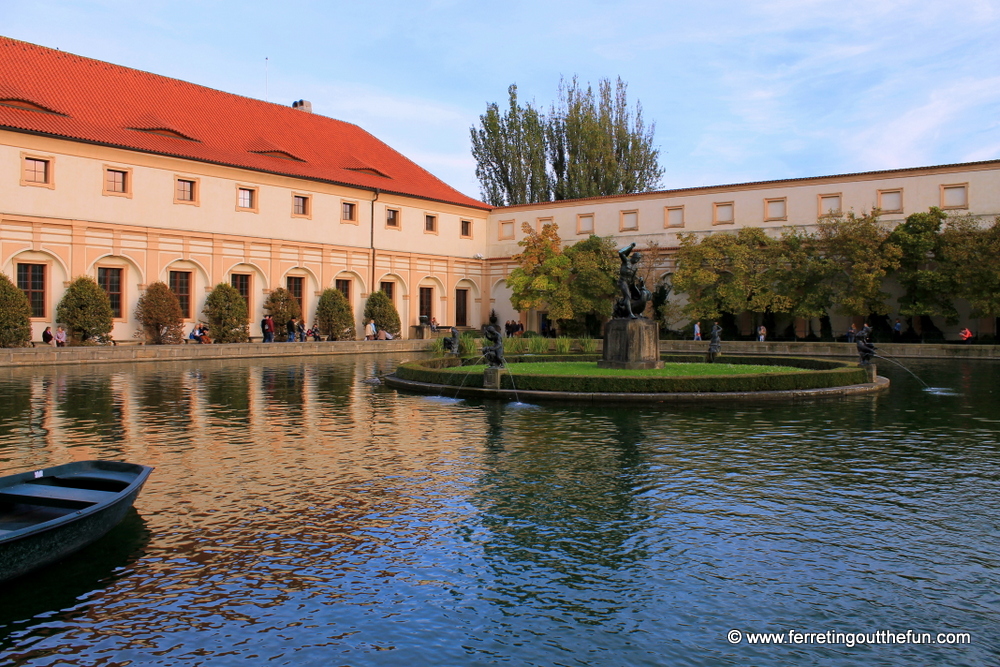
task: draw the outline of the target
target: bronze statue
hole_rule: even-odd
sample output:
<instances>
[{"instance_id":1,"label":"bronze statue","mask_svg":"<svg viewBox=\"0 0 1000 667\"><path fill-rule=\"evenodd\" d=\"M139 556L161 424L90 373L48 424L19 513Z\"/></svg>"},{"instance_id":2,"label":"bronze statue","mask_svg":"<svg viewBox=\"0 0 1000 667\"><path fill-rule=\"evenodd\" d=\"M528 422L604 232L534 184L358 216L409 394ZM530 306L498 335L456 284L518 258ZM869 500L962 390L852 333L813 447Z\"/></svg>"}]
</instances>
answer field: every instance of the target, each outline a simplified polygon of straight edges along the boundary
<instances>
[{"instance_id":1,"label":"bronze statue","mask_svg":"<svg viewBox=\"0 0 1000 667\"><path fill-rule=\"evenodd\" d=\"M856 336L856 345L859 356L859 362L861 366L866 366L870 364L872 358L875 354L876 349L874 345L870 340L872 328L866 323L861 331Z\"/></svg>"},{"instance_id":2,"label":"bronze statue","mask_svg":"<svg viewBox=\"0 0 1000 667\"><path fill-rule=\"evenodd\" d=\"M651 294L645 286L643 277L637 275L638 267L642 255L638 252L632 253L637 244L633 243L618 251L621 263L617 285L621 295L614 303L613 318L625 318L636 319L641 316L647 303L651 299Z\"/></svg>"},{"instance_id":3,"label":"bronze statue","mask_svg":"<svg viewBox=\"0 0 1000 667\"><path fill-rule=\"evenodd\" d=\"M451 336L442 339L443 348L446 353L459 354L460 350L459 339L459 333L456 327L451 327Z\"/></svg>"},{"instance_id":4,"label":"bronze statue","mask_svg":"<svg viewBox=\"0 0 1000 667\"><path fill-rule=\"evenodd\" d=\"M711 338L706 359L706 363L714 363L716 356L721 354L721 338L722 328L718 322L715 322L711 331Z\"/></svg>"},{"instance_id":5,"label":"bronze statue","mask_svg":"<svg viewBox=\"0 0 1000 667\"><path fill-rule=\"evenodd\" d=\"M484 335L487 342L482 348L482 352L487 364L490 368L502 368L506 366L503 348L503 338L494 326L489 325L485 328Z\"/></svg>"}]
</instances>

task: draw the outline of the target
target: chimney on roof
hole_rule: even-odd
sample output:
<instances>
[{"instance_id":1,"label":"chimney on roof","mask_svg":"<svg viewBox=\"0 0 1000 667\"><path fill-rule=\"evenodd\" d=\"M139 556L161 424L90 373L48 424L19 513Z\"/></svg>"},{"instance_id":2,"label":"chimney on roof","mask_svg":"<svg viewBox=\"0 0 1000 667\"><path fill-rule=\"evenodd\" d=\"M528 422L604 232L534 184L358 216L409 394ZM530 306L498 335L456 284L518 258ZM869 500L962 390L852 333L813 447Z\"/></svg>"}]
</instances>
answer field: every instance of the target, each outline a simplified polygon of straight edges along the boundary
<instances>
[{"instance_id":1,"label":"chimney on roof","mask_svg":"<svg viewBox=\"0 0 1000 667\"><path fill-rule=\"evenodd\" d=\"M300 100L292 102L292 108L301 110L312 114L312 106L310 101L304 100Z\"/></svg>"}]
</instances>

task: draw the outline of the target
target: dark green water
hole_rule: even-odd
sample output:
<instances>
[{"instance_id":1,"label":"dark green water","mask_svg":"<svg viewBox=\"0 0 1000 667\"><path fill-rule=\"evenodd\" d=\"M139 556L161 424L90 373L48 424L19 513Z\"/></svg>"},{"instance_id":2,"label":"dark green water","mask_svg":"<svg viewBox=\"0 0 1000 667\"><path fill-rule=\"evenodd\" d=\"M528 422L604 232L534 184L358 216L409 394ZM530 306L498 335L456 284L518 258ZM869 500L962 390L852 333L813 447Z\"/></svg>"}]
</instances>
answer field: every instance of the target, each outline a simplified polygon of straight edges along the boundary
<instances>
[{"instance_id":1,"label":"dark green water","mask_svg":"<svg viewBox=\"0 0 1000 667\"><path fill-rule=\"evenodd\" d=\"M11 472L91 458L124 459L157 467L131 515L116 531L81 555L0 590L0 665L991 665L1000 660L1000 367L994 362L904 362L922 378L954 395L930 394L901 369L884 368L894 384L888 394L782 405L582 408L479 403L401 394L363 381L395 367L395 357L349 359L19 370L0 375L0 471ZM751 645L726 641L729 630L752 632L968 632L972 642L964 645Z\"/></svg>"}]
</instances>

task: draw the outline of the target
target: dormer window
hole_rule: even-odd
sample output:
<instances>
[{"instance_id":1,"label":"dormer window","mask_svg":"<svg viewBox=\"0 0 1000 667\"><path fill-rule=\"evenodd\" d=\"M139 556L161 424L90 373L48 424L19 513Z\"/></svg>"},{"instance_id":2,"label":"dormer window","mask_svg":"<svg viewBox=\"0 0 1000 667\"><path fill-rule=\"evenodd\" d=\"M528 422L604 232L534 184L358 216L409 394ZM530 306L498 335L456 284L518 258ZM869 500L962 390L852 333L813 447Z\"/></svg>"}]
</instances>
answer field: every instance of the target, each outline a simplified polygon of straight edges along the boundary
<instances>
[{"instance_id":1,"label":"dormer window","mask_svg":"<svg viewBox=\"0 0 1000 667\"><path fill-rule=\"evenodd\" d=\"M133 127L128 129L149 134L154 134L160 136L191 141L198 141L198 140L183 134L177 131L166 128L145 128Z\"/></svg>"},{"instance_id":2,"label":"dormer window","mask_svg":"<svg viewBox=\"0 0 1000 667\"><path fill-rule=\"evenodd\" d=\"M250 151L260 155L294 161L304 162L305 161L288 153L283 151L273 151Z\"/></svg>"},{"instance_id":3,"label":"dormer window","mask_svg":"<svg viewBox=\"0 0 1000 667\"><path fill-rule=\"evenodd\" d=\"M65 116L67 115L55 110L27 100L12 98L0 99L0 105L25 110Z\"/></svg>"}]
</instances>

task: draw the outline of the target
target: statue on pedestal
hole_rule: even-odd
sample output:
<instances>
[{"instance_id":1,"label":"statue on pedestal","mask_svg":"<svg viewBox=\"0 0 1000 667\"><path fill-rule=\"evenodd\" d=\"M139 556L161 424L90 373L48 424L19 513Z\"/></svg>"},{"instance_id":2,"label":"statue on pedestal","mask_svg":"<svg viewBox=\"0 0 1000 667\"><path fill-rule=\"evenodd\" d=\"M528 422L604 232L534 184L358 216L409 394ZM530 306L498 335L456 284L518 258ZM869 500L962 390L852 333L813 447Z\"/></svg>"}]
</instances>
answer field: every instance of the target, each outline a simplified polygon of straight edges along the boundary
<instances>
[{"instance_id":1,"label":"statue on pedestal","mask_svg":"<svg viewBox=\"0 0 1000 667\"><path fill-rule=\"evenodd\" d=\"M638 252L632 253L637 244L633 243L618 251L621 263L617 285L621 295L614 303L613 318L625 318L636 319L641 316L647 303L651 298L651 293L645 286L643 277L637 275L638 267L642 255Z\"/></svg>"},{"instance_id":2,"label":"statue on pedestal","mask_svg":"<svg viewBox=\"0 0 1000 667\"><path fill-rule=\"evenodd\" d=\"M706 362L710 363L714 363L716 356L721 354L721 338L722 328L717 321L715 322L711 331L711 338L706 358Z\"/></svg>"},{"instance_id":3,"label":"statue on pedestal","mask_svg":"<svg viewBox=\"0 0 1000 667\"><path fill-rule=\"evenodd\" d=\"M442 339L443 348L446 353L459 354L460 349L459 340L459 333L456 327L451 327L451 336Z\"/></svg>"},{"instance_id":4,"label":"statue on pedestal","mask_svg":"<svg viewBox=\"0 0 1000 667\"><path fill-rule=\"evenodd\" d=\"M859 356L859 364L862 366L868 366L876 351L874 344L870 341L870 337L872 329L868 324L865 324L861 331L857 334L855 340L857 349Z\"/></svg>"},{"instance_id":5,"label":"statue on pedestal","mask_svg":"<svg viewBox=\"0 0 1000 667\"><path fill-rule=\"evenodd\" d=\"M494 326L489 325L485 328L484 335L487 342L482 349L482 353L489 368L503 368L506 364L503 348L503 338Z\"/></svg>"}]
</instances>

